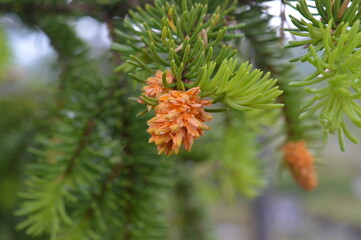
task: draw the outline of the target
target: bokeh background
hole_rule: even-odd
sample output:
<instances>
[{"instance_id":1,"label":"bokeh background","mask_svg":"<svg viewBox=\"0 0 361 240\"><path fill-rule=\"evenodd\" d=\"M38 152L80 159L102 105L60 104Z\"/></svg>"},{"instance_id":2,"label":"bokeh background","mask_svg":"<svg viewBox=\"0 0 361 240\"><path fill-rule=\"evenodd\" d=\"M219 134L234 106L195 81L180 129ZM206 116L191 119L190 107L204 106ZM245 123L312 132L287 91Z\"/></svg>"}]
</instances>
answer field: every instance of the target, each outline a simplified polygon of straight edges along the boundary
<instances>
[{"instance_id":1,"label":"bokeh background","mask_svg":"<svg viewBox=\"0 0 361 240\"><path fill-rule=\"evenodd\" d=\"M251 199L240 196L233 201L226 201L203 189L199 189L206 196L207 202L206 208L214 227L209 230L214 232L215 239L224 240L307 240L319 239L336 240L356 240L361 239L361 150L359 145L348 143L346 152L340 152L336 137L332 135L317 159L318 165L319 186L315 191L307 193L297 187L289 175L278 171L279 153L269 153L266 163L269 184L259 197ZM60 73L56 63L57 56L45 34L38 30L26 27L18 16L10 12L0 16L0 23L10 46L0 49L0 54L8 58L6 66L2 68L0 79L0 240L19 240L32 239L15 230L18 219L13 215L18 204L17 193L22 187L27 164L34 159L27 149L37 134L45 129L46 107L53 95L52 86ZM91 49L91 57L101 59L107 55L111 42L105 25L90 17L82 17L70 24L74 27L79 37L85 41ZM269 13L275 16L272 24L277 28L279 24L279 1L267 2ZM302 64L297 67L301 73L306 74L312 71L310 66ZM361 138L360 129L350 127L356 135ZM293 54L298 55L302 49L295 49Z\"/></svg>"}]
</instances>

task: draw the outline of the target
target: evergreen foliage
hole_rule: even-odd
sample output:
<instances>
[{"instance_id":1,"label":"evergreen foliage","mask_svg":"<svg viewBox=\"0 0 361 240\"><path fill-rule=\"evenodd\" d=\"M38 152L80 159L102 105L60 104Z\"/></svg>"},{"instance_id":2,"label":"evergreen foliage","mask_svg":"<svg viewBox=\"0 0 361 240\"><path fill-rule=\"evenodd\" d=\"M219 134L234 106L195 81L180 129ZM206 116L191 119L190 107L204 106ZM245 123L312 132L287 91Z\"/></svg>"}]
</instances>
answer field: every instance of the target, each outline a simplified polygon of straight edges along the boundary
<instances>
[{"instance_id":1,"label":"evergreen foliage","mask_svg":"<svg viewBox=\"0 0 361 240\"><path fill-rule=\"evenodd\" d=\"M284 60L285 56L290 58L290 53L287 49L283 49L280 43L283 39L278 38L276 31L270 24L271 16L261 17L265 14L262 10L262 6L258 4L254 4L245 11L237 15L237 19L242 22L249 21L250 23L243 28L243 32L252 47L251 49L255 51L254 60L257 66L266 71L270 71L273 77L279 79L277 83L283 94L278 97L278 101L284 104L284 107L281 109L283 118L285 122L283 129L286 136L286 141L303 140L311 141L314 147L319 138L318 129L319 127L313 118L299 120L299 116L302 112L301 105L305 100L305 94L297 88L290 87L289 83L299 81L298 72L293 65ZM250 53L244 57L251 57L253 53ZM253 27L255 24L257 28Z\"/></svg>"},{"instance_id":2,"label":"evergreen foliage","mask_svg":"<svg viewBox=\"0 0 361 240\"><path fill-rule=\"evenodd\" d=\"M276 80L269 78L269 74L263 75L262 71L252 70L252 66L247 63L240 64L231 57L237 53L231 46L227 46L223 41L241 37L235 32L244 24L233 24L227 18L235 7L234 3L229 6L227 1L220 4L211 14L207 14L208 6L198 3L191 4L191 1L184 0L180 6L175 5L162 1L155 1L155 6L146 5L145 10L138 8L138 12L130 12L131 18L125 20L125 30L115 32L122 38L127 39L128 47L121 44L114 44L113 49L129 55L129 60L117 69L132 72L131 77L143 83L142 78L148 74L154 74L155 70L159 69L163 71L170 68L176 79L176 84L167 84L164 80L164 86L168 88L175 88L179 90L185 90L196 87L200 87L202 91L201 97L211 97L215 103L220 101L230 107L239 110L250 110L254 108L277 108L283 105L273 103L274 99L282 93L275 85Z\"/></svg>"},{"instance_id":3,"label":"evergreen foliage","mask_svg":"<svg viewBox=\"0 0 361 240\"><path fill-rule=\"evenodd\" d=\"M74 32L61 17L53 16L39 23L50 39L53 46L58 51L61 71L58 87L60 91L57 100L58 111L51 123L51 131L37 137L38 147L31 150L38 157L37 162L29 166L29 177L26 190L19 195L25 200L16 214L29 216L17 228L26 230L27 234L34 236L49 234L52 239L159 239L164 231L160 218L163 214L155 205L159 196L158 191L168 187L167 164L160 158L155 158L155 154L145 150L150 147L146 142L144 125L142 119L135 119L134 107L127 99L127 79L122 76L104 76L93 60L88 59L86 46L76 37Z\"/></svg>"},{"instance_id":4,"label":"evergreen foliage","mask_svg":"<svg viewBox=\"0 0 361 240\"><path fill-rule=\"evenodd\" d=\"M23 189L19 194L21 203L16 212L17 221L21 221L17 228L35 239L100 240L122 239L126 240L163 239L212 239L201 197L197 189L194 169L203 167L208 174L204 180L228 198L235 199L239 193L254 197L266 183L264 176L262 147L259 140L264 134L259 126L269 129L282 124L282 129L277 129L286 142L302 140L315 147L319 139L316 125L312 118L304 119L320 109L320 121L326 132L338 131L341 145L344 149L343 133L352 141L358 142L345 127L344 114L356 125L360 126L360 49L361 42L359 1L333 1L332 8L329 0L315 0L315 6L308 6L305 0L298 0L295 8L304 16L301 20L291 17L296 28L291 32L308 39L290 42L290 46L307 46L309 53L295 60L309 61L317 70L303 81L298 81L297 72L290 63L284 61L290 54L281 47L281 39L270 25L270 18L261 1L195 0L173 0L137 1L115 0L36 1L32 0L13 1L9 0L0 3L0 9L17 14L28 28L45 33L57 55L56 69L60 77L50 85L55 94L48 99L39 113L34 110L40 108L30 100L20 104L0 99L0 107L6 118L0 118L1 145L0 170L6 172L10 165L19 166L25 154L30 161ZM159 99L140 94L141 88L157 71L163 72L161 86L170 91L184 92L197 87L201 90L200 99L211 99L214 106L203 110L213 113L214 123L210 122L213 133L205 136L201 143L190 152L181 152L179 156L168 158L157 155L153 145L148 144L147 124ZM84 16L90 16L107 26L112 48L101 58L90 57L91 49L76 33L71 23ZM0 74L9 56L4 36L0 30ZM292 86L307 86L327 82L316 89L306 89L314 95L307 103L301 89ZM6 202L0 199L0 211L13 207L15 197L13 193ZM0 195L15 191L0 183ZM16 180L6 174L0 180L5 183ZM167 82L168 70L174 76L175 82ZM321 19L317 19L309 9L317 11ZM137 104L130 101L135 95ZM258 109L256 113L245 111Z\"/></svg>"},{"instance_id":5,"label":"evergreen foliage","mask_svg":"<svg viewBox=\"0 0 361 240\"><path fill-rule=\"evenodd\" d=\"M214 162L214 175L225 197L229 200L234 200L238 192L240 192L247 196L256 196L261 188L264 184L263 173L261 169L261 163L258 157L259 147L256 139L258 130L250 123L250 116L242 112L231 111L226 114L224 121L224 125L222 130L223 134L221 141L215 148L219 148L215 152L215 159L220 159Z\"/></svg>"},{"instance_id":6,"label":"evergreen foliage","mask_svg":"<svg viewBox=\"0 0 361 240\"><path fill-rule=\"evenodd\" d=\"M308 86L318 84L316 88L310 88L306 90L314 96L304 104L301 118L305 118L320 110L319 119L324 128L324 135L326 139L328 133L333 133L337 131L341 150L345 151L345 147L344 134L351 142L358 143L358 139L346 128L345 116L353 123L360 128L361 124L361 108L358 102L360 98L360 89L359 76L360 68L359 64L360 58L360 18L361 14L360 5L360 1L336 1L332 4L328 1L316 1L311 5L307 4L305 0L299 0L295 6L291 5L302 14L303 19L298 19L291 17L297 29L290 29L294 35L306 37L306 40L294 41L290 41L290 47L301 46L306 45L308 52L305 56L300 57L294 60L309 61L315 68L315 72L309 75L304 81L297 83L293 83L292 86ZM316 15L321 19L318 20ZM321 85L321 82L326 83Z\"/></svg>"},{"instance_id":7,"label":"evergreen foliage","mask_svg":"<svg viewBox=\"0 0 361 240\"><path fill-rule=\"evenodd\" d=\"M308 143L309 148L313 150L313 154L318 154L321 148L320 141L320 126L314 117L306 119L300 119L299 117L302 112L301 104L305 101L306 96L303 92L296 88L288 86L292 82L297 82L299 78L299 74L292 64L288 63L284 58L290 56L290 52L286 49L282 48L281 44L284 36L282 32L278 38L276 31L271 25L270 21L272 17L269 15L264 16L263 7L258 4L254 4L249 7L245 4L244 11L237 15L238 20L250 22L243 28L243 32L247 39L247 45L253 46L247 48L252 50L245 55L246 58L253 57L257 66L266 71L270 71L272 76L278 79L278 85L283 94L278 97L278 102L285 104L281 110L281 114L277 116L273 115L266 115L267 118L277 119L281 118L284 123L282 126L281 131L270 137L270 139L274 140L282 136L282 146L290 142L302 141ZM280 161L280 169L284 170L287 166L285 158ZM288 168L292 174L292 169Z\"/></svg>"}]
</instances>

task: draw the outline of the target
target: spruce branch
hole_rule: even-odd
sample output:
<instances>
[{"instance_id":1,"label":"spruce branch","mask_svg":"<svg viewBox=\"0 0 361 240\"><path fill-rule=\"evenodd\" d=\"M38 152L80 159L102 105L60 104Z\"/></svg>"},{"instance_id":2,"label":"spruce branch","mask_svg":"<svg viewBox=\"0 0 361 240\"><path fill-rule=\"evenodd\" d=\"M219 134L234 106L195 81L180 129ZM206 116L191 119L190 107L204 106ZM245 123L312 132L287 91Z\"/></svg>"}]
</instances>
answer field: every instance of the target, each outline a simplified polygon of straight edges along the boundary
<instances>
[{"instance_id":1,"label":"spruce branch","mask_svg":"<svg viewBox=\"0 0 361 240\"><path fill-rule=\"evenodd\" d=\"M302 112L301 105L305 100L305 93L296 88L290 87L288 83L297 81L299 73L295 70L293 65L283 61L284 57L288 57L289 53L285 48L283 50L275 30L270 27L270 16L266 17L266 22L262 17L261 7L256 4L244 12L240 12L238 16L242 22L244 16L248 16L245 20L258 23L257 28L252 28L247 25L243 30L245 36L254 50L251 54L253 54L255 63L264 70L270 71L273 76L280 80L276 83L283 92L278 98L279 102L285 104L281 110L280 115L272 116L284 119L284 123L281 130L269 139L273 140L282 136L282 149L283 155L280 164L280 169L288 168L291 172L297 182L306 190L312 190L317 184L316 174L314 170L312 153L308 150L309 148L313 152L320 149L320 125L316 122L314 118L304 119L300 119L299 116ZM307 172L307 174L302 174L302 172Z\"/></svg>"},{"instance_id":2,"label":"spruce branch","mask_svg":"<svg viewBox=\"0 0 361 240\"><path fill-rule=\"evenodd\" d=\"M352 121L356 126L361 127L361 123L360 106L358 102L361 91L359 81L361 44L360 39L361 35L360 31L361 11L359 1L337 1L334 5L330 5L325 2L320 0L315 2L316 6L317 14L323 18L316 20L315 15L311 16L310 11L311 6L308 6L304 0L299 0L295 7L301 13L304 19L299 20L293 17L293 21L298 29L291 31L293 34L307 37L306 40L296 41L290 41L290 47L306 45L308 49L307 54L294 60L307 61L315 67L315 71L301 82L291 83L290 86L310 86L323 82L327 85L313 89L310 88L306 90L311 94L315 94L304 105L303 112L300 117L305 118L312 115L316 112L320 112L319 117L320 121L323 126L325 139L329 133L338 133L339 141L341 150L345 150L344 134L351 141L358 144L358 141L346 127L345 120L345 116Z\"/></svg>"},{"instance_id":3,"label":"spruce branch","mask_svg":"<svg viewBox=\"0 0 361 240\"><path fill-rule=\"evenodd\" d=\"M132 72L133 78L140 80L142 76L154 73L158 69L165 70L170 68L176 80L176 85L175 89L184 91L196 87L200 87L202 91L201 97L208 97L224 103L230 107L240 110L249 110L253 108L278 108L283 104L272 104L273 100L282 93L274 85L277 80L269 79L267 74L262 77L262 73L258 70L252 71L247 64L239 64L233 57L238 51L224 43L226 40L240 38L239 31L245 24L233 24L229 15L235 8L235 5L227 2L222 4L211 12L207 13L208 9L206 4L195 3L191 4L186 0L181 4L156 1L154 6L146 5L145 9L137 8L137 12L130 11L131 18L125 20L125 29L115 31L119 37L125 39L128 46L118 43L113 45L114 50L126 53L133 52L125 64L119 66L117 70ZM247 88L254 84L254 88ZM230 7L225 11L226 6ZM236 86L245 86L239 88ZM132 51L129 46L133 47Z\"/></svg>"},{"instance_id":4,"label":"spruce branch","mask_svg":"<svg viewBox=\"0 0 361 240\"><path fill-rule=\"evenodd\" d=\"M122 123L121 127L115 127L114 132L114 138L119 138L124 139L122 148L123 161L116 163L112 169L110 174L105 178L103 186L100 187L100 193L95 195L98 203L98 208L93 207L94 200L89 201L91 212L87 211L86 218L91 218L93 222L97 222L100 214L104 220L103 227L97 231L107 231L104 225L117 226L117 234L112 233L107 235L114 237L122 236L123 239L145 238L145 236L150 239L158 239L162 233L161 229L158 230L160 223L156 215L158 210L145 205L143 208L141 207L145 203L140 203L136 204L139 194L143 195L136 186L140 180L142 186L147 185L150 189L154 186L155 189L159 189L165 180L160 179L155 182L147 180L156 177L160 178L159 173L156 169L163 166L156 162L152 165L155 177L148 173L146 177L140 177L138 173L147 168L147 163L138 159L134 161L137 156L142 158L148 155L144 153L138 154L134 147L138 148L139 140L134 139L135 134L140 134L136 131L131 131L135 122L130 120L130 116L118 113L120 115L114 115L115 119L122 115ZM112 192L119 192L118 196L113 196L114 200L113 206L117 205L115 202L120 202L123 204L118 205L117 214L107 220L106 214L113 215L107 211L114 209L107 209L106 202L107 196L112 195ZM126 112L134 112L129 107L124 94L121 94L113 104L124 106ZM120 78L120 82L115 84L127 87L126 78ZM112 20L108 20L108 26L112 26ZM146 193L149 199L154 194ZM153 220L147 219L149 214ZM109 108L113 108L117 106L106 106ZM139 208L142 209L142 213L139 213ZM120 187L121 191L115 189ZM114 53L116 58L118 53ZM122 229L119 231L119 226ZM156 194L158 191L154 191ZM96 209L102 209L101 211Z\"/></svg>"},{"instance_id":5,"label":"spruce branch","mask_svg":"<svg viewBox=\"0 0 361 240\"><path fill-rule=\"evenodd\" d=\"M60 26L66 31L69 27L55 19L50 20L51 25L43 25L55 48L59 49L62 60L66 59L66 67L69 71L63 71L62 77L68 81L64 81L63 94L65 100L64 105L65 109L60 112L59 119L54 123L52 136L38 138L44 150L33 150L39 157L39 162L30 166L32 176L29 180L29 189L21 195L26 199L32 199L24 202L17 214L24 215L32 214L18 228L28 228L27 233L31 235L38 235L46 233L50 233L52 239L57 239L58 233L64 226L71 224L72 220L67 212L68 204L79 199L74 193L78 189L88 188L87 184L91 185L97 182L102 172L107 171L106 163L100 164L95 161L100 157L94 147L94 140L99 136L102 126L98 124L106 104L115 92L112 85L107 91L99 91L97 95L93 95L93 87L104 89L103 83L99 80L97 70L87 58L84 53L73 55L82 47L72 31L68 30L67 34L68 43L77 43L68 48L61 48L63 42L58 38L58 34L53 26ZM85 85L73 80L78 78L77 74L82 73L77 71L78 63L89 71L96 80L92 79ZM72 117L60 116L67 112L76 118L77 124L73 122ZM89 100L93 100L92 110L85 106ZM29 197L33 195L37 197Z\"/></svg>"},{"instance_id":6,"label":"spruce branch","mask_svg":"<svg viewBox=\"0 0 361 240\"><path fill-rule=\"evenodd\" d=\"M257 133L255 128L250 124L251 118L244 112L234 111L230 111L225 114L225 118L223 122L223 129L222 144L216 148L218 148L213 157L214 159L212 164L214 169L211 174L215 176L215 180L223 195L228 200L234 200L239 192L246 196L251 197L256 196L265 184L265 180L259 177L262 176L261 163L257 156L257 152L259 149L256 139Z\"/></svg>"}]
</instances>

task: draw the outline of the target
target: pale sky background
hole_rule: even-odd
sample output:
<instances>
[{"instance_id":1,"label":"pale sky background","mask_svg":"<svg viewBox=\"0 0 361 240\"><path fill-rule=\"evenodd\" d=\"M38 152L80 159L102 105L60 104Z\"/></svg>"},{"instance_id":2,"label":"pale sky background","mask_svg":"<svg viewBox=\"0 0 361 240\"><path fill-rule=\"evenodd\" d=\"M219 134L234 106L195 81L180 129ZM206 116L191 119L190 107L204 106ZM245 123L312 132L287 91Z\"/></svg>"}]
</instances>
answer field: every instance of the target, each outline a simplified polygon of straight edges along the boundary
<instances>
[{"instance_id":1,"label":"pale sky background","mask_svg":"<svg viewBox=\"0 0 361 240\"><path fill-rule=\"evenodd\" d=\"M268 10L271 15L276 16L271 20L271 24L275 26L280 26L281 21L279 15L280 17L281 1L279 0L275 1L267 2L263 5L265 5L269 7L269 10ZM296 17L296 18L300 18L301 16L297 11L292 8L288 6L286 6L286 15L288 23L292 26L293 26L288 16L288 15L292 15ZM287 27L286 25L285 27Z\"/></svg>"}]
</instances>

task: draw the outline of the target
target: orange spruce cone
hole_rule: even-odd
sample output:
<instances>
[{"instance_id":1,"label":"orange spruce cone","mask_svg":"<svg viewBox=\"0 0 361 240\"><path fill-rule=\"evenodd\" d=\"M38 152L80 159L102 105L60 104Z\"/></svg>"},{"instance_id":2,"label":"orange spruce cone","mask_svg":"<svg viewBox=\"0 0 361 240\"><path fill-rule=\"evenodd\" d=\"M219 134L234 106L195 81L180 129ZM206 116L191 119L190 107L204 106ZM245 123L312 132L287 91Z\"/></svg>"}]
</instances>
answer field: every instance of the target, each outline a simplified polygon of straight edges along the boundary
<instances>
[{"instance_id":1,"label":"orange spruce cone","mask_svg":"<svg viewBox=\"0 0 361 240\"><path fill-rule=\"evenodd\" d=\"M167 93L171 90L163 86L162 82L162 78L163 72L161 71L157 71L154 77L149 77L146 81L146 86L144 86L142 90L146 96L154 98L158 98L163 95ZM166 76L166 80L169 84L174 82L174 78L169 70L167 70ZM144 103L140 97L138 101L140 103Z\"/></svg>"},{"instance_id":2,"label":"orange spruce cone","mask_svg":"<svg viewBox=\"0 0 361 240\"><path fill-rule=\"evenodd\" d=\"M305 141L301 140L302 141L296 141L294 142L290 141L286 143L283 147L284 158L284 162L291 172L293 176L296 181L304 190L309 191L313 190L317 185L317 178L316 173L314 167L314 162L312 154L308 150Z\"/></svg>"},{"instance_id":3,"label":"orange spruce cone","mask_svg":"<svg viewBox=\"0 0 361 240\"><path fill-rule=\"evenodd\" d=\"M182 91L172 90L158 99L159 103L155 108L155 116L147 122L149 126L148 131L151 135L149 142L153 142L157 145L159 154L164 153L169 156L173 154L173 153L178 154L182 143L187 151L190 151L194 140L199 138L203 133L204 130L208 130L209 128L204 122L211 120L213 117L208 113L204 111L203 107L211 105L211 100L202 99L199 95L201 91L199 87L195 87L185 92Z\"/></svg>"}]
</instances>

